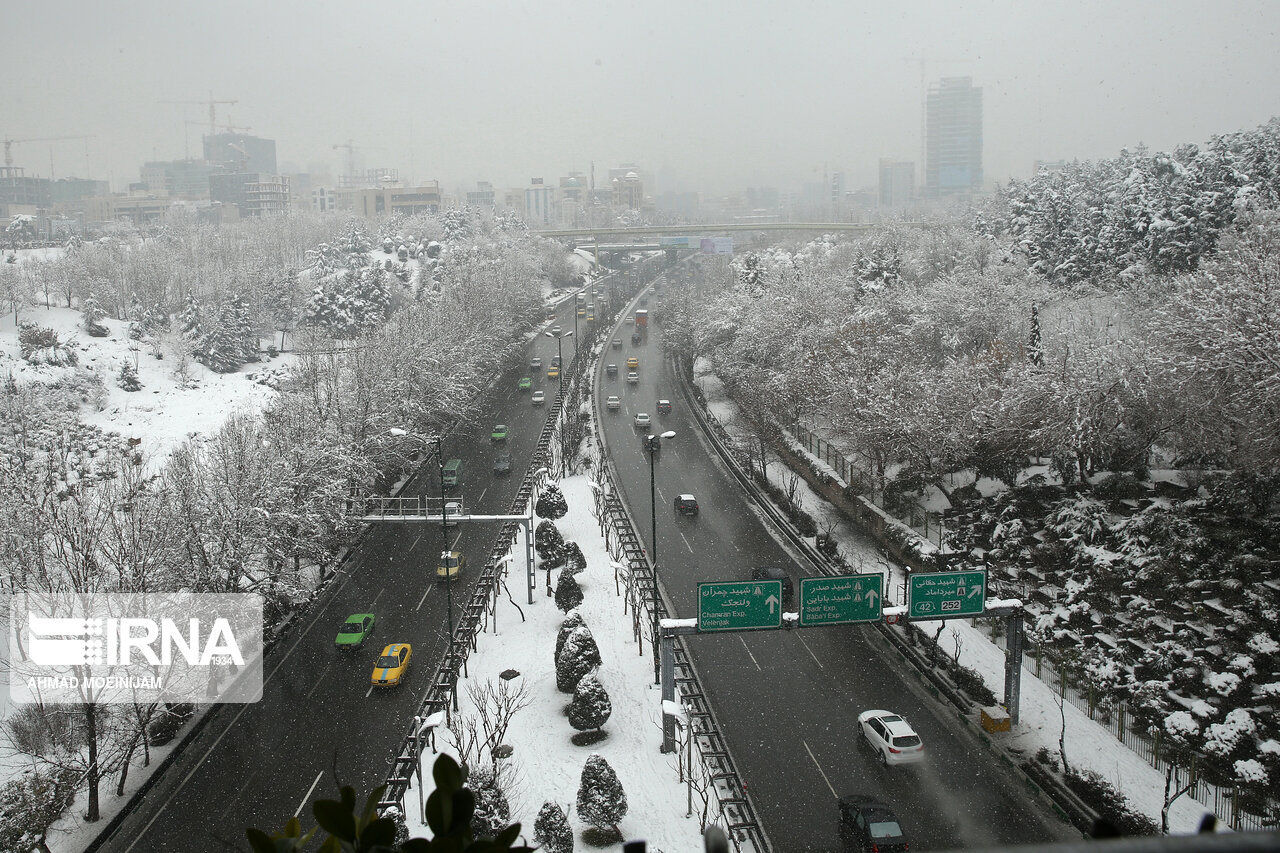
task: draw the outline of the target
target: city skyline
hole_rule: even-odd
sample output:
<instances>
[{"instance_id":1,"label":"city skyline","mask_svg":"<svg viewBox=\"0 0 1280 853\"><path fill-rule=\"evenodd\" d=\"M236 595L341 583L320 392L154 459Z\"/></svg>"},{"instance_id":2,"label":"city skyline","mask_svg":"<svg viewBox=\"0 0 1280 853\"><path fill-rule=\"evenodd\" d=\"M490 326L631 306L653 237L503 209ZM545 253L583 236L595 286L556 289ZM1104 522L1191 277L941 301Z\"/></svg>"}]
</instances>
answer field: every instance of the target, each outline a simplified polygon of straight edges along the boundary
<instances>
[{"instance_id":1,"label":"city skyline","mask_svg":"<svg viewBox=\"0 0 1280 853\"><path fill-rule=\"evenodd\" d=\"M1274 49L1280 6L1257 2L1161 4L1158 18L1143 7L1090 2L1048 7L996 0L886 10L857 4L819 2L787 12L760 4L687 6L656 0L640 14L610 3L584 10L562 0L496 13L482 4L433 9L392 1L353 19L351 9L282 2L265 6L234 0L216 15L173 14L171 6L140 0L123 10L83 3L70 17L58 9L27 5L15 10L0 39L12 70L0 101L0 136L17 139L92 135L90 140L14 145L14 165L43 176L52 154L57 175L108 179L117 191L138 180L141 163L197 155L207 124L206 98L237 103L217 105L218 122L250 127L254 135L278 140L280 161L342 169L350 139L369 166L396 165L408 183L431 179L450 189L487 181L500 188L623 162L643 162L655 177L654 191L681 189L723 194L752 186L798 187L842 170L846 187L874 186L881 157L920 163L922 89L943 77L968 76L984 91L986 184L1029 175L1035 161L1107 158L1139 143L1161 150L1265 123L1280 100L1280 56Z\"/></svg>"}]
</instances>

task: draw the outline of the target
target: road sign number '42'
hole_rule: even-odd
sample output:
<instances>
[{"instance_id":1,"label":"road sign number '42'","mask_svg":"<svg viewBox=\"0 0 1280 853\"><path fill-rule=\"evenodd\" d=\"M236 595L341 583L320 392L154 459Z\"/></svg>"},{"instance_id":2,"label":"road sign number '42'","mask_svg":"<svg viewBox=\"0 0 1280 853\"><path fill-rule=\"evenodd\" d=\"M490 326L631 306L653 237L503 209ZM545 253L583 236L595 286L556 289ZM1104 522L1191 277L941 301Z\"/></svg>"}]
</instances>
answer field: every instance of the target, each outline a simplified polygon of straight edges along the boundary
<instances>
[{"instance_id":1,"label":"road sign number '42'","mask_svg":"<svg viewBox=\"0 0 1280 853\"><path fill-rule=\"evenodd\" d=\"M698 630L703 632L712 631L729 631L780 627L782 607L782 583L778 580L759 580L755 581L698 583Z\"/></svg>"},{"instance_id":2,"label":"road sign number '42'","mask_svg":"<svg viewBox=\"0 0 1280 853\"><path fill-rule=\"evenodd\" d=\"M801 627L844 624L860 622L878 621L882 614L883 574L874 574L800 579L799 619Z\"/></svg>"},{"instance_id":3,"label":"road sign number '42'","mask_svg":"<svg viewBox=\"0 0 1280 853\"><path fill-rule=\"evenodd\" d=\"M909 619L945 618L976 615L983 613L985 603L985 571L958 571L914 574L909 578Z\"/></svg>"}]
</instances>

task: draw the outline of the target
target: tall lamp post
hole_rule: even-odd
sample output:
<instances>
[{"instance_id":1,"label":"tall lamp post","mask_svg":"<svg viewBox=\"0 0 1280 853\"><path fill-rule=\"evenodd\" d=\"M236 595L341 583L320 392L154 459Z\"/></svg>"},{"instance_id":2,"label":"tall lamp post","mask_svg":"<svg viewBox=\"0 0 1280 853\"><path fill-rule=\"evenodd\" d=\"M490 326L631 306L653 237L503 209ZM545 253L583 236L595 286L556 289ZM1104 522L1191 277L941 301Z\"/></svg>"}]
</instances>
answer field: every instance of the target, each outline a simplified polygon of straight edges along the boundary
<instances>
[{"instance_id":1,"label":"tall lamp post","mask_svg":"<svg viewBox=\"0 0 1280 853\"><path fill-rule=\"evenodd\" d=\"M545 331L544 336L557 339L557 346L558 360L560 365L558 377L561 389L563 387L564 379L564 368L562 350L562 342L564 338L574 336L575 332L566 332L559 335L555 335L550 331ZM575 327L576 325L576 313L575 315Z\"/></svg>"},{"instance_id":2,"label":"tall lamp post","mask_svg":"<svg viewBox=\"0 0 1280 853\"><path fill-rule=\"evenodd\" d=\"M651 478L651 526L650 557L653 593L652 610L652 641L655 671L655 684L660 683L660 663L659 644L660 640L659 611L659 597L657 567L656 506L656 488L655 455L661 446L661 440L675 438L675 431L667 431L657 435L650 434L646 436L646 447L649 457Z\"/></svg>"},{"instance_id":3,"label":"tall lamp post","mask_svg":"<svg viewBox=\"0 0 1280 853\"><path fill-rule=\"evenodd\" d=\"M448 544L448 531L445 502L444 461L442 449L442 441L440 436L436 435L434 439L437 457L441 500L441 519L442 541L441 558L444 562L448 628L447 637L447 656L451 656L452 648L453 621L452 616L452 597L451 593L452 583L449 561L451 556Z\"/></svg>"}]
</instances>

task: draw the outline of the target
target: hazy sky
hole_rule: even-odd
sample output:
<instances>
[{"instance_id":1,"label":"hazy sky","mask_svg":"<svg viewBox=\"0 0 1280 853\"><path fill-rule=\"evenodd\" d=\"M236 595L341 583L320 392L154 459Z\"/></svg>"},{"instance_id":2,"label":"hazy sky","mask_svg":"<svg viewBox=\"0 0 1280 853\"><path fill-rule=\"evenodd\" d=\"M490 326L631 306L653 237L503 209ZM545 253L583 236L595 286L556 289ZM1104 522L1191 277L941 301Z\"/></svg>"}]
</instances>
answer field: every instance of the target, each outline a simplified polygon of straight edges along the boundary
<instances>
[{"instance_id":1,"label":"hazy sky","mask_svg":"<svg viewBox=\"0 0 1280 853\"><path fill-rule=\"evenodd\" d=\"M142 160L199 156L201 127L182 123L207 119L207 108L158 103L169 100L237 99L217 115L275 140L281 163L326 163L337 175L347 156L332 145L353 139L366 166L398 167L404 177L439 180L447 191L489 179L499 190L596 166L597 179L619 162L634 161L655 176L656 188L720 193L761 185L790 190L842 168L850 187L874 183L879 157L919 160L922 57L926 80L968 74L984 91L986 176L990 180L1029 174L1034 159L1103 158L1140 142L1158 150L1261 124L1280 110L1280 2L994 0L983 2L672 0L569 2L255 0L7 2L0 24L0 136L16 139L93 134L85 141L14 144L14 164L35 175L71 175L109 178L116 190L137 179Z\"/></svg>"}]
</instances>

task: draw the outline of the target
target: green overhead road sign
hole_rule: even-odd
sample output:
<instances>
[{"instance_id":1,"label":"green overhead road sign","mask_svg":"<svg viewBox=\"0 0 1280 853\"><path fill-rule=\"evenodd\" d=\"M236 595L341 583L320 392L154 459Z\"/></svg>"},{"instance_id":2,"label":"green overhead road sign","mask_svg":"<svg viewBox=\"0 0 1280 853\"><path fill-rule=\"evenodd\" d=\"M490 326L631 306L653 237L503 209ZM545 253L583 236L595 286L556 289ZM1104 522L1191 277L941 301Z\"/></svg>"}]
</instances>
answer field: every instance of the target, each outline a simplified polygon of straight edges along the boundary
<instances>
[{"instance_id":1,"label":"green overhead road sign","mask_svg":"<svg viewBox=\"0 0 1280 853\"><path fill-rule=\"evenodd\" d=\"M880 620L882 615L883 575L875 574L800 579L799 622L801 627L845 624Z\"/></svg>"},{"instance_id":2,"label":"green overhead road sign","mask_svg":"<svg viewBox=\"0 0 1280 853\"><path fill-rule=\"evenodd\" d=\"M985 571L956 571L952 572L922 573L910 575L908 618L914 620L922 620L980 615L983 611L985 602Z\"/></svg>"},{"instance_id":3,"label":"green overhead road sign","mask_svg":"<svg viewBox=\"0 0 1280 853\"><path fill-rule=\"evenodd\" d=\"M782 610L782 583L779 579L754 581L698 583L698 630L703 632L714 631L728 631L780 627Z\"/></svg>"}]
</instances>

